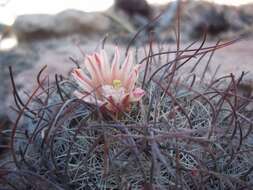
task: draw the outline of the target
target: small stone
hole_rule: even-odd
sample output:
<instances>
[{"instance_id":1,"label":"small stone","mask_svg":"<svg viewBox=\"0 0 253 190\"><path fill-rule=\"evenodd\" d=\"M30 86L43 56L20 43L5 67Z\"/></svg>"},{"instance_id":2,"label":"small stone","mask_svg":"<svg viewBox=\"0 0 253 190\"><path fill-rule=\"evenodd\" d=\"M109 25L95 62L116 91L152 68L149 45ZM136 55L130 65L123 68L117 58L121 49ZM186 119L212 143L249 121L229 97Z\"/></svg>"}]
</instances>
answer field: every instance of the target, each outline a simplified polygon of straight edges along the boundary
<instances>
[{"instance_id":1,"label":"small stone","mask_svg":"<svg viewBox=\"0 0 253 190\"><path fill-rule=\"evenodd\" d=\"M19 41L23 41L33 39L43 39L53 37L59 37L68 35L79 34L92 35L96 34L97 35L105 33L110 29L110 19L106 17L99 13L88 13L80 11L74 10L67 10L54 15L41 14L27 15L23 15L18 17L14 22L13 29Z\"/></svg>"}]
</instances>

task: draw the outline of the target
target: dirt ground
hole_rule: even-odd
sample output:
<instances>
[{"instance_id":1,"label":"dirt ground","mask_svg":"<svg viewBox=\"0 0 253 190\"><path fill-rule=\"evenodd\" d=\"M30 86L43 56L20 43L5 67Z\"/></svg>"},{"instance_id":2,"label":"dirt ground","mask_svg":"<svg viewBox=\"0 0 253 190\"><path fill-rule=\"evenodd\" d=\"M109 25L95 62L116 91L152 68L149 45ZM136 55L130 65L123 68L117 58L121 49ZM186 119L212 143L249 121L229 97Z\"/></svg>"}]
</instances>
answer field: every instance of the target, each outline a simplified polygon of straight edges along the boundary
<instances>
[{"instance_id":1,"label":"dirt ground","mask_svg":"<svg viewBox=\"0 0 253 190\"><path fill-rule=\"evenodd\" d=\"M248 39L250 40L243 40L236 42L236 43L222 49L217 50L214 55L210 65L211 65L212 70L218 66L219 65L221 65L218 75L234 73L237 77L238 76L240 75L242 71L249 72L248 77L249 78L253 79L253 39Z\"/></svg>"}]
</instances>

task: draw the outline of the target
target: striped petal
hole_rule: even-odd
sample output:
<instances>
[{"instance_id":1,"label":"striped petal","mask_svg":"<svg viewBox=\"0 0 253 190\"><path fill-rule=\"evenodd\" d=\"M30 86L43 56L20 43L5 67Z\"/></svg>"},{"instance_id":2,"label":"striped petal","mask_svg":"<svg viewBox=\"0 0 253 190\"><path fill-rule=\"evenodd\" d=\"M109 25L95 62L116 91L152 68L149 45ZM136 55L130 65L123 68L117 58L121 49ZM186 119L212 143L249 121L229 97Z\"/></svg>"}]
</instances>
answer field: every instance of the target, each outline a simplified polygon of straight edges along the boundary
<instances>
[{"instance_id":1,"label":"striped petal","mask_svg":"<svg viewBox=\"0 0 253 190\"><path fill-rule=\"evenodd\" d=\"M99 67L100 67L99 65L100 63L96 61L95 56L91 55L93 56L87 56L87 59L85 61L85 65L87 69L91 76L93 83L95 86L96 87L97 87L104 83Z\"/></svg>"},{"instance_id":2,"label":"striped petal","mask_svg":"<svg viewBox=\"0 0 253 190\"><path fill-rule=\"evenodd\" d=\"M101 66L105 82L108 83L110 83L111 76L109 75L111 74L110 71L110 65L109 63L107 54L105 50L103 48L100 52L100 53L102 60L102 66Z\"/></svg>"},{"instance_id":3,"label":"striped petal","mask_svg":"<svg viewBox=\"0 0 253 190\"><path fill-rule=\"evenodd\" d=\"M92 89L92 82L85 74L81 69L74 69L71 73L71 74L82 90L91 91Z\"/></svg>"},{"instance_id":4,"label":"striped petal","mask_svg":"<svg viewBox=\"0 0 253 190\"><path fill-rule=\"evenodd\" d=\"M114 57L112 62L111 71L111 82L110 80L111 84L113 80L115 80L119 79L119 75L118 75L120 67L119 60L120 56L119 58L119 50L117 46L115 49Z\"/></svg>"},{"instance_id":5,"label":"striped petal","mask_svg":"<svg viewBox=\"0 0 253 190\"><path fill-rule=\"evenodd\" d=\"M123 83L124 83L130 73L132 69L133 63L132 57L132 53L130 51L125 59L123 64L121 68L121 77L122 77L121 79Z\"/></svg>"},{"instance_id":6,"label":"striped petal","mask_svg":"<svg viewBox=\"0 0 253 190\"><path fill-rule=\"evenodd\" d=\"M124 85L127 90L132 91L134 89L135 85L136 82L138 78L139 72L141 66L139 65L135 66L134 68L131 72L127 79L127 80L124 81Z\"/></svg>"}]
</instances>

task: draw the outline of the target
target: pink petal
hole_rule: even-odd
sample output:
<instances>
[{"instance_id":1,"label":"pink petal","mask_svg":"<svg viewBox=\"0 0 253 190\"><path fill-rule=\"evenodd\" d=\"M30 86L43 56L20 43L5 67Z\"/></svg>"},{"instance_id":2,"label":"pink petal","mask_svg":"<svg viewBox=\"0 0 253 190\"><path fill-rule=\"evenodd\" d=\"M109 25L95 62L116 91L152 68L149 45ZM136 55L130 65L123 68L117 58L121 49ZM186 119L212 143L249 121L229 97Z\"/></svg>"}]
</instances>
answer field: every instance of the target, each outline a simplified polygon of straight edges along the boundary
<instances>
[{"instance_id":1,"label":"pink petal","mask_svg":"<svg viewBox=\"0 0 253 190\"><path fill-rule=\"evenodd\" d=\"M85 65L91 76L92 80L94 83L95 87L101 86L100 85L104 82L101 76L101 74L99 70L99 65L98 67L99 63L96 60L94 55L90 56L87 56L87 59L85 61Z\"/></svg>"},{"instance_id":2,"label":"pink petal","mask_svg":"<svg viewBox=\"0 0 253 190\"><path fill-rule=\"evenodd\" d=\"M130 106L130 96L131 95L127 94L122 98L121 107L122 105L122 110L129 110Z\"/></svg>"},{"instance_id":3,"label":"pink petal","mask_svg":"<svg viewBox=\"0 0 253 190\"><path fill-rule=\"evenodd\" d=\"M128 77L128 76L131 71L133 65L132 54L130 51L125 59L123 64L121 68L122 77L121 81L122 80L124 83L125 81Z\"/></svg>"},{"instance_id":4,"label":"pink petal","mask_svg":"<svg viewBox=\"0 0 253 190\"><path fill-rule=\"evenodd\" d=\"M108 75L107 77L108 73L105 72L104 59L102 58L100 54L96 53L95 54L94 56L98 66L98 68L97 68L99 72L98 72L101 78L102 78L103 83L104 85L107 81Z\"/></svg>"},{"instance_id":5,"label":"pink petal","mask_svg":"<svg viewBox=\"0 0 253 190\"><path fill-rule=\"evenodd\" d=\"M117 77L119 76L118 72L119 74L119 65L120 67L119 62L119 51L118 47L115 47L115 51L114 56L112 63L111 70L111 81L110 81L112 84L112 80L116 79L120 79Z\"/></svg>"},{"instance_id":6,"label":"pink petal","mask_svg":"<svg viewBox=\"0 0 253 190\"><path fill-rule=\"evenodd\" d=\"M71 74L80 87L84 90L89 91L92 89L92 83L91 81L85 74L81 69L74 69L71 73Z\"/></svg>"},{"instance_id":7,"label":"pink petal","mask_svg":"<svg viewBox=\"0 0 253 190\"><path fill-rule=\"evenodd\" d=\"M132 102L140 101L143 96L145 95L145 91L144 90L140 88L137 88L133 91L132 92L130 100Z\"/></svg>"},{"instance_id":8,"label":"pink petal","mask_svg":"<svg viewBox=\"0 0 253 190\"><path fill-rule=\"evenodd\" d=\"M111 111L114 112L120 111L117 109L117 105L112 96L109 96L107 99L108 104L107 102L106 107L106 108Z\"/></svg>"},{"instance_id":9,"label":"pink petal","mask_svg":"<svg viewBox=\"0 0 253 190\"><path fill-rule=\"evenodd\" d=\"M109 95L108 100L107 109L113 112L125 111L128 110L129 112L130 104L130 96L129 94L125 94L120 100L120 101L116 99L114 98L116 97L110 96Z\"/></svg>"},{"instance_id":10,"label":"pink petal","mask_svg":"<svg viewBox=\"0 0 253 190\"><path fill-rule=\"evenodd\" d=\"M102 61L100 55L97 53L95 53L94 56L95 60L98 65L99 68L101 68Z\"/></svg>"},{"instance_id":11,"label":"pink petal","mask_svg":"<svg viewBox=\"0 0 253 190\"><path fill-rule=\"evenodd\" d=\"M136 82L138 78L139 73L140 65L135 66L134 68L127 79L127 80L124 81L124 86L127 90L132 91L134 88Z\"/></svg>"},{"instance_id":12,"label":"pink petal","mask_svg":"<svg viewBox=\"0 0 253 190\"><path fill-rule=\"evenodd\" d=\"M103 74L103 75L106 83L110 83L110 77L111 79L110 73L111 75L110 70L110 65L109 63L107 54L105 50L103 48L100 52L100 54L102 58L102 68L101 66Z\"/></svg>"}]
</instances>

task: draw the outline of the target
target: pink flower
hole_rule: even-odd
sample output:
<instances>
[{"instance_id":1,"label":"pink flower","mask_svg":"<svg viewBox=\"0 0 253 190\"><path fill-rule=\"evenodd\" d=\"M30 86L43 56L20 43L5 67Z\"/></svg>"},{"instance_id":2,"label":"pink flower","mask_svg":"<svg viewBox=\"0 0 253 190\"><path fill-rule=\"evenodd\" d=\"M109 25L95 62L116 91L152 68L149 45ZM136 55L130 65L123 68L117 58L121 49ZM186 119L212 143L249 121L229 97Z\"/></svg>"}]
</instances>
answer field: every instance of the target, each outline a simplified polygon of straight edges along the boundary
<instances>
[{"instance_id":1,"label":"pink flower","mask_svg":"<svg viewBox=\"0 0 253 190\"><path fill-rule=\"evenodd\" d=\"M109 63L107 55L104 49L99 52L101 53L94 53L90 55L86 56L84 63L87 73L86 73L81 69L75 69L72 71L72 75L83 92L75 91L74 94L77 97L84 100L86 102L94 104L101 106L104 105L109 110L113 112L121 111L125 111L129 109L132 102L137 102L141 100L145 93L143 89L139 88L136 88L136 81L137 81L140 69L140 65L134 65L133 62L131 52L127 55L122 65L120 63L119 51L116 46L114 57L111 64Z\"/></svg>"}]
</instances>

